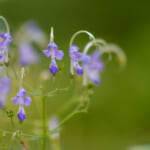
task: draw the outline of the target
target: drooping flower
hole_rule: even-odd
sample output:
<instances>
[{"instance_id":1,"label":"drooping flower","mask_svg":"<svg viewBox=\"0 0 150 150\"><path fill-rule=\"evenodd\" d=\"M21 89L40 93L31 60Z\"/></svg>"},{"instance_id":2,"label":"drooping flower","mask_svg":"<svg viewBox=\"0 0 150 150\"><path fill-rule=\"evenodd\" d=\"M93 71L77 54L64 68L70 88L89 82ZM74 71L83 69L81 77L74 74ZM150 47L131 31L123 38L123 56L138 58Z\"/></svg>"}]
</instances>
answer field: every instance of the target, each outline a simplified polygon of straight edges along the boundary
<instances>
[{"instance_id":1,"label":"drooping flower","mask_svg":"<svg viewBox=\"0 0 150 150\"><path fill-rule=\"evenodd\" d=\"M95 51L90 57L83 61L83 66L85 67L87 76L94 84L98 84L100 83L100 79L99 75L101 71L102 72L104 68L104 64L100 59L100 55L101 57L100 51L96 50L98 51Z\"/></svg>"},{"instance_id":2,"label":"drooping flower","mask_svg":"<svg viewBox=\"0 0 150 150\"><path fill-rule=\"evenodd\" d=\"M20 90L16 95L16 97L12 98L12 102L13 101L15 105L19 105L19 110L17 115L19 120L21 120L22 121L26 119L26 116L25 111L23 106L25 106L23 105L29 106L31 102L32 101L30 97L26 96L27 94L26 90L25 90L22 86Z\"/></svg>"},{"instance_id":3,"label":"drooping flower","mask_svg":"<svg viewBox=\"0 0 150 150\"><path fill-rule=\"evenodd\" d=\"M0 63L3 63L5 60L5 54L6 50L9 46L12 40L11 35L8 33L3 33L1 34L0 35Z\"/></svg>"},{"instance_id":4,"label":"drooping flower","mask_svg":"<svg viewBox=\"0 0 150 150\"><path fill-rule=\"evenodd\" d=\"M87 59L86 55L82 54L84 53L77 52L79 51L79 47L75 46L77 45L72 45L70 48L69 54L71 59L73 62L74 67L76 71L79 75L82 75L83 73L83 68L79 63L79 62L83 62L82 61Z\"/></svg>"},{"instance_id":5,"label":"drooping flower","mask_svg":"<svg viewBox=\"0 0 150 150\"><path fill-rule=\"evenodd\" d=\"M15 43L18 45L23 42L31 43L33 42L37 44L38 46L42 46L42 47L47 43L47 39L46 35L35 21L31 20L26 22L25 22L20 28L15 35L14 42Z\"/></svg>"},{"instance_id":6,"label":"drooping flower","mask_svg":"<svg viewBox=\"0 0 150 150\"><path fill-rule=\"evenodd\" d=\"M24 25L25 32L27 32L32 41L33 40L35 42L36 42L41 45L46 44L44 43L48 40L46 40L46 35L45 34L36 22L31 20L31 21L26 22Z\"/></svg>"},{"instance_id":7,"label":"drooping flower","mask_svg":"<svg viewBox=\"0 0 150 150\"><path fill-rule=\"evenodd\" d=\"M47 49L45 50L43 50L43 52L47 57L51 57L51 62L49 68L52 74L56 74L58 70L57 63L56 65L56 60L55 59L59 60L63 60L62 59L64 55L63 51L58 49L58 47L54 42L50 42L48 45Z\"/></svg>"},{"instance_id":8,"label":"drooping flower","mask_svg":"<svg viewBox=\"0 0 150 150\"><path fill-rule=\"evenodd\" d=\"M31 44L25 43L21 43L23 44L20 44L19 48L20 62L23 66L25 66L29 64L33 64L38 62L40 59L39 55L38 54L35 50Z\"/></svg>"},{"instance_id":9,"label":"drooping flower","mask_svg":"<svg viewBox=\"0 0 150 150\"><path fill-rule=\"evenodd\" d=\"M5 78L0 79L0 108L4 106L6 101L7 95L9 94L11 86L11 82L8 76L3 77Z\"/></svg>"}]
</instances>

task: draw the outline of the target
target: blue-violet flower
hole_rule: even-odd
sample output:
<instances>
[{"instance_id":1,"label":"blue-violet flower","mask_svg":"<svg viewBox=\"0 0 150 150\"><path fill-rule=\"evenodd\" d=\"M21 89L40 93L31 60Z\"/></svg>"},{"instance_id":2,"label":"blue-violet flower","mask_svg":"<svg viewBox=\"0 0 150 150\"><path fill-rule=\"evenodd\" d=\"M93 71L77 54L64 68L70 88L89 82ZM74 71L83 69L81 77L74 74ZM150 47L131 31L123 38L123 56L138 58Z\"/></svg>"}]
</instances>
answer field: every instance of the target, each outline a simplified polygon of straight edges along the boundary
<instances>
[{"instance_id":1,"label":"blue-violet flower","mask_svg":"<svg viewBox=\"0 0 150 150\"><path fill-rule=\"evenodd\" d=\"M98 51L96 51L84 61L83 62L83 66L85 67L87 76L94 84L99 84L100 82L100 80L99 73L102 72L103 68L104 70L104 64L100 59L100 55L101 57L100 51L96 50Z\"/></svg>"},{"instance_id":2,"label":"blue-violet flower","mask_svg":"<svg viewBox=\"0 0 150 150\"><path fill-rule=\"evenodd\" d=\"M42 46L46 43L47 39L46 40L46 35L45 34L36 22L32 20L28 21L24 24L22 28L24 32L29 36L27 37L31 39L30 40L35 42Z\"/></svg>"},{"instance_id":3,"label":"blue-violet flower","mask_svg":"<svg viewBox=\"0 0 150 150\"><path fill-rule=\"evenodd\" d=\"M39 55L38 54L35 50L31 44L26 43L22 43L19 45L19 49L20 61L21 65L25 66L29 64L33 64L38 62L40 59Z\"/></svg>"},{"instance_id":4,"label":"blue-violet flower","mask_svg":"<svg viewBox=\"0 0 150 150\"><path fill-rule=\"evenodd\" d=\"M6 50L9 46L12 40L11 35L8 33L3 33L1 34L0 35L0 63L3 63L5 59L5 52Z\"/></svg>"},{"instance_id":5,"label":"blue-violet flower","mask_svg":"<svg viewBox=\"0 0 150 150\"><path fill-rule=\"evenodd\" d=\"M79 62L83 62L82 61L87 59L86 55L82 54L84 53L77 52L79 51L79 47L75 46L77 45L72 45L70 48L69 54L71 59L73 62L74 67L76 72L80 75L84 74L83 73L83 68L79 63Z\"/></svg>"},{"instance_id":6,"label":"blue-violet flower","mask_svg":"<svg viewBox=\"0 0 150 150\"><path fill-rule=\"evenodd\" d=\"M12 102L13 101L15 105L19 105L19 110L17 115L19 120L23 121L24 119L25 121L26 116L25 111L23 105L29 106L32 100L31 99L31 98L26 96L27 94L26 90L22 87L18 93L17 93L16 97L12 98Z\"/></svg>"},{"instance_id":7,"label":"blue-violet flower","mask_svg":"<svg viewBox=\"0 0 150 150\"><path fill-rule=\"evenodd\" d=\"M49 68L52 74L56 74L58 70L58 69L55 59L59 60L63 60L62 59L64 55L63 51L58 49L58 47L54 42L50 42L48 45L47 50L43 50L43 52L47 57L51 57L51 62Z\"/></svg>"}]
</instances>

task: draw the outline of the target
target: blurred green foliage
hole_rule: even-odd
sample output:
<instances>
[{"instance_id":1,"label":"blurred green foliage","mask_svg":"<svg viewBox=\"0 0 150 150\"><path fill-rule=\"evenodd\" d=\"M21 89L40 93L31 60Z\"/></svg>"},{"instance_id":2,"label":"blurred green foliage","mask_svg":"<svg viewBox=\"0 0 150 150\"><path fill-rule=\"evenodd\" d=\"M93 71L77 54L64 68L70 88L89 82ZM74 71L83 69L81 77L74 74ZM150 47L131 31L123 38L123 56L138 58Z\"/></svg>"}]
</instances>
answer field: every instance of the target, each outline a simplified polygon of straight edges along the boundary
<instances>
[{"instance_id":1,"label":"blurred green foliage","mask_svg":"<svg viewBox=\"0 0 150 150\"><path fill-rule=\"evenodd\" d=\"M7 18L13 35L19 26L26 21L32 19L36 20L49 36L50 26L53 26L55 31L55 40L59 47L64 50L65 56L64 62L65 66L61 72L56 77L55 85L50 81L44 85L50 89L51 91L53 87L60 87L62 88L70 86L69 69L69 59L68 55L69 40L73 33L80 29L85 29L91 32L97 37L104 38L106 41L118 44L126 53L128 60L125 70L121 71L118 65L115 64L115 55L112 62L107 62L105 70L102 74L102 83L99 87L95 87L95 93L90 103L89 114L77 116L66 124L61 134L62 135L61 144L63 150L128 150L128 148L135 144L150 143L150 91L150 49L150 1L126 0L121 1L119 0L74 0L70 1L64 0L42 0L0 0L0 14ZM23 126L23 130L27 132L39 133L40 123L38 121L41 116L40 113L40 99L35 96L32 103L31 107L26 107L26 110L28 117ZM81 84L79 82L78 85L74 85L69 92L61 92L55 97L50 98L47 102L47 116L50 116L54 113L59 112L59 108L64 105L74 93L75 88ZM26 74L25 79L27 83L32 83L33 88L39 89L40 85L39 86L38 74L39 70L46 70L49 64L49 60L45 57L42 58L45 60L36 66L32 66L30 70ZM10 123L1 111L0 128L11 129ZM82 35L75 41L82 49L88 39ZM15 94L18 90L18 85L17 81L14 81L11 96L15 96ZM16 115L18 108L13 105L9 97L7 102L12 109L14 110ZM36 148L33 149L41 149L36 146L42 143L33 141L28 144ZM8 142L8 139L2 138L0 142L3 143ZM20 145L16 141L15 145ZM37 125L37 129L33 128Z\"/></svg>"}]
</instances>

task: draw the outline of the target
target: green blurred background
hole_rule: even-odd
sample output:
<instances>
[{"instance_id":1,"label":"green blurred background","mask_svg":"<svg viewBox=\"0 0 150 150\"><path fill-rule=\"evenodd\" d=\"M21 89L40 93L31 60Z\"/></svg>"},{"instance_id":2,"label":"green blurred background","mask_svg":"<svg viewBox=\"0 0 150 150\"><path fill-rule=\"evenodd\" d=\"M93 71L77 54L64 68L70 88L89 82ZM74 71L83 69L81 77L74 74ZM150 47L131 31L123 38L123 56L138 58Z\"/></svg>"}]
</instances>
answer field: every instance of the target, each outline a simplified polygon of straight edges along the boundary
<instances>
[{"instance_id":1,"label":"green blurred background","mask_svg":"<svg viewBox=\"0 0 150 150\"><path fill-rule=\"evenodd\" d=\"M70 38L74 32L81 29L85 29L93 33L97 37L102 38L111 43L116 43L125 51L128 60L126 68L122 71L120 71L119 66L111 65L111 62L108 63L102 75L102 84L98 87L95 88L95 93L91 101L88 115L79 115L70 120L63 128L61 142L62 150L128 150L132 145L139 144L150 144L150 71L149 67L150 63L150 5L150 1L128 0L124 1L116 0L62 0L14 0L0 0L0 14L7 18L12 32L14 33L18 26L27 21L32 19L36 20L46 33L49 35L50 26L53 26L55 31L55 41L64 52L66 54L64 60L65 66L63 71L57 75L55 87L66 87L70 84L69 73L69 58L67 57ZM73 92L74 88L70 93L62 93L55 97L53 101L48 101L47 108L47 116L49 116L56 112L69 98ZM27 81L32 81L32 86L37 87L39 82L35 80L38 73L38 69L46 69L49 64L49 60L44 57L46 60L37 66L35 66L27 74L32 75ZM26 108L28 117L26 122L40 118L37 108L40 108L40 103L35 109L36 98L34 98L31 107ZM76 41L82 48L88 39L83 36ZM34 147L30 147L30 149L39 149L40 142L29 142ZM18 89L16 84L14 82L14 87L11 96L14 96ZM18 111L18 107L13 105L9 98L9 103ZM1 123L0 127L6 127L7 123L3 124ZM52 90L51 80L49 84ZM28 128L25 131L30 132ZM8 123L8 130L10 127ZM24 126L27 126L25 122ZM36 124L38 127L39 123Z\"/></svg>"}]
</instances>

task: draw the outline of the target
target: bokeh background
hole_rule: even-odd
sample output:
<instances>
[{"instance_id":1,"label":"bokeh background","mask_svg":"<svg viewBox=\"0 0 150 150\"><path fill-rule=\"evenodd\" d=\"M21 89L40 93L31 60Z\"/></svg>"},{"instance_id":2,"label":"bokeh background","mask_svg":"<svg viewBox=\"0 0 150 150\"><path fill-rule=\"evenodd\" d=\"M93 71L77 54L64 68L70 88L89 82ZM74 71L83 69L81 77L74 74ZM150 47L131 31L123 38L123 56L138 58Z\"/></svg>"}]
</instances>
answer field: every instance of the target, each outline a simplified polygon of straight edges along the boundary
<instances>
[{"instance_id":1,"label":"bokeh background","mask_svg":"<svg viewBox=\"0 0 150 150\"><path fill-rule=\"evenodd\" d=\"M67 123L65 125L61 133L61 142L62 150L130 150L133 145L150 145L150 68L149 70L150 62L150 2L145 0L141 1L137 0L74 0L69 1L65 0L4 0L0 0L0 14L6 17L9 23L12 33L14 34L18 27L26 21L34 19L49 37L50 26L53 26L55 31L55 41L64 52L66 54L64 60L64 69L56 77L55 85L50 80L45 86L51 90L55 87L68 87L70 83L69 72L69 58L67 57L70 38L74 32L81 29L85 29L91 32L97 37L102 38L111 43L116 43L123 49L127 56L127 65L125 69L120 71L119 66L112 63L115 62L115 56L112 62L107 62L106 67L101 76L102 82L100 86L95 88L95 92L90 104L88 115L78 115L73 118ZM34 97L31 107L25 108L27 113L28 117L23 126L24 126L23 130L29 133L39 129L32 128L27 122L35 122L35 126L39 126L40 122L36 121L40 119L40 102L39 98ZM68 92L62 92L47 102L47 117L57 113L60 107L64 105L73 94L75 90L75 86ZM25 80L38 90L41 84L38 78L41 70L46 70L49 64L49 60L43 56L43 60L40 64L33 66L26 72ZM3 114L1 111L1 128L11 129L9 122L5 121L6 118L3 118ZM89 39L85 36L80 36L76 41L82 48ZM34 142L26 141L29 143L29 149L40 149L40 141ZM13 81L13 88L10 97L15 95L18 90L18 85L17 81ZM17 114L18 107L13 105L9 97L8 104ZM10 140L4 138L0 142L1 144ZM20 144L16 142L15 145L17 148ZM146 150L150 148L144 149L139 150Z\"/></svg>"}]
</instances>

